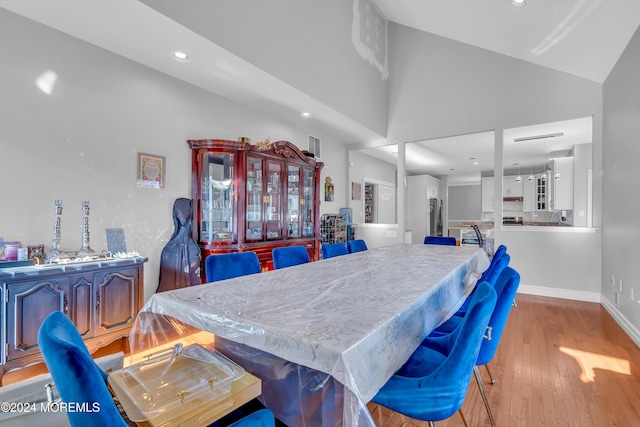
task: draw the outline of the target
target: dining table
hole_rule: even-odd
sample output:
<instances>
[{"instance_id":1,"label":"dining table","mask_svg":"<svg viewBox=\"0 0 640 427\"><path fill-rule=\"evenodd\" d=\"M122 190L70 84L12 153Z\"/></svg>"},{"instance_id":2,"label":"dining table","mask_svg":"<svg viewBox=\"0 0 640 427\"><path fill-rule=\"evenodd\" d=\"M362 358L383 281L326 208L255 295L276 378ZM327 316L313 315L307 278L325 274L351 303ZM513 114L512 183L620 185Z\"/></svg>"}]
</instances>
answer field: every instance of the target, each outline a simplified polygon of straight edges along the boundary
<instances>
[{"instance_id":1,"label":"dining table","mask_svg":"<svg viewBox=\"0 0 640 427\"><path fill-rule=\"evenodd\" d=\"M375 426L366 404L388 380L408 359L428 334L457 311L475 286L482 273L490 265L487 255L481 247L414 244L397 244L270 271L154 294L143 307L135 321L130 337L131 352L138 352L150 345L199 329L215 334L215 348L262 380L262 401L280 421L291 427L342 426Z\"/></svg>"}]
</instances>

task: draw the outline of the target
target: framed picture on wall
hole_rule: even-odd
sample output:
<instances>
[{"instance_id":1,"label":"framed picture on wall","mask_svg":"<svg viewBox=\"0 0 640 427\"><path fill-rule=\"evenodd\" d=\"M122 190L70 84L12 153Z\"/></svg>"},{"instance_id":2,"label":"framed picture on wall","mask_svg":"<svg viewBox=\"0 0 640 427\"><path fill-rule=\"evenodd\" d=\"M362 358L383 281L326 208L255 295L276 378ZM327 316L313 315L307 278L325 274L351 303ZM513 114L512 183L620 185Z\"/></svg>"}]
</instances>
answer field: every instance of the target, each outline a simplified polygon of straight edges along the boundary
<instances>
[{"instance_id":1,"label":"framed picture on wall","mask_svg":"<svg viewBox=\"0 0 640 427\"><path fill-rule=\"evenodd\" d=\"M333 185L332 180L330 177L326 177L325 180L325 201L333 202L334 200L334 183Z\"/></svg>"},{"instance_id":2,"label":"framed picture on wall","mask_svg":"<svg viewBox=\"0 0 640 427\"><path fill-rule=\"evenodd\" d=\"M147 188L156 188L154 189L164 188L165 184L165 178L166 160L164 156L142 153L138 153L137 160L137 186Z\"/></svg>"}]
</instances>

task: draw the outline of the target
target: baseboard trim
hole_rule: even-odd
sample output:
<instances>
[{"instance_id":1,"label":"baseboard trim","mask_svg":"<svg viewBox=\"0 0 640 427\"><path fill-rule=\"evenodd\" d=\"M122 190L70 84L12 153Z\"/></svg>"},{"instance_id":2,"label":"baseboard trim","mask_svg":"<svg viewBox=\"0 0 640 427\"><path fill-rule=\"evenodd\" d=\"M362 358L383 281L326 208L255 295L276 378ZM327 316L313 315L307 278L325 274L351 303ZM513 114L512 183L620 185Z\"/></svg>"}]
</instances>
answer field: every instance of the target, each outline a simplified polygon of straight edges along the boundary
<instances>
[{"instance_id":1,"label":"baseboard trim","mask_svg":"<svg viewBox=\"0 0 640 427\"><path fill-rule=\"evenodd\" d=\"M557 298L575 300L579 301L600 303L602 299L602 295L599 293L555 288L538 286L526 285L521 284L518 289L518 293L527 294Z\"/></svg>"},{"instance_id":2,"label":"baseboard trim","mask_svg":"<svg viewBox=\"0 0 640 427\"><path fill-rule=\"evenodd\" d=\"M603 295L601 298L601 303L605 309L614 319L618 324L627 334L634 342L640 348L640 330L631 323L610 300Z\"/></svg>"}]
</instances>

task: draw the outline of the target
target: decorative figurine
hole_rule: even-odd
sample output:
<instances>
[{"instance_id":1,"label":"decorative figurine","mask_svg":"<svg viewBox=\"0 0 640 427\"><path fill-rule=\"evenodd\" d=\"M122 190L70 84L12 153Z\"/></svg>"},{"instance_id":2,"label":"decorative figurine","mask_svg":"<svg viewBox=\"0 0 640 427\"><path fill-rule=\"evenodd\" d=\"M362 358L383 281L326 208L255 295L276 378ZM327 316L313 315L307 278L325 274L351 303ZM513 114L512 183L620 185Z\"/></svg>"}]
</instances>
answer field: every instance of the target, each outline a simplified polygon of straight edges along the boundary
<instances>
[{"instance_id":1,"label":"decorative figurine","mask_svg":"<svg viewBox=\"0 0 640 427\"><path fill-rule=\"evenodd\" d=\"M173 235L162 251L161 255L159 285L155 292L159 292L201 284L200 273L201 252L199 247L192 237L192 209L191 200L184 198L177 198L174 204L173 212L175 229Z\"/></svg>"},{"instance_id":2,"label":"decorative figurine","mask_svg":"<svg viewBox=\"0 0 640 427\"><path fill-rule=\"evenodd\" d=\"M58 260L61 258L62 254L60 250L61 240L61 218L63 202L62 200L55 200L54 207L54 216L55 220L54 225L52 239L52 247L50 251L46 254L44 258L45 262L51 262L54 260Z\"/></svg>"},{"instance_id":3,"label":"decorative figurine","mask_svg":"<svg viewBox=\"0 0 640 427\"><path fill-rule=\"evenodd\" d=\"M82 210L83 214L82 223L82 246L76 253L76 257L86 257L90 256L95 255L95 251L90 248L90 237L88 220L89 214L89 201L82 201Z\"/></svg>"}]
</instances>

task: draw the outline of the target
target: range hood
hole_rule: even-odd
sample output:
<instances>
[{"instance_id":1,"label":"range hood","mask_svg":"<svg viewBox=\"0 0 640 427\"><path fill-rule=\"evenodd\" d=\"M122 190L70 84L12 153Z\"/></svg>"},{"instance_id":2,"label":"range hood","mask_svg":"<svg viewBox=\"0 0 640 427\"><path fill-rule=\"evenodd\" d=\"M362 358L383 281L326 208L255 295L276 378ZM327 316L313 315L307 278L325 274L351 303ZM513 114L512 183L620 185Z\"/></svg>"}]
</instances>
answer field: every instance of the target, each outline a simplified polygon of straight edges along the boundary
<instances>
[{"instance_id":1,"label":"range hood","mask_svg":"<svg viewBox=\"0 0 640 427\"><path fill-rule=\"evenodd\" d=\"M522 202L523 200L523 196L504 196L503 199L504 202Z\"/></svg>"}]
</instances>

